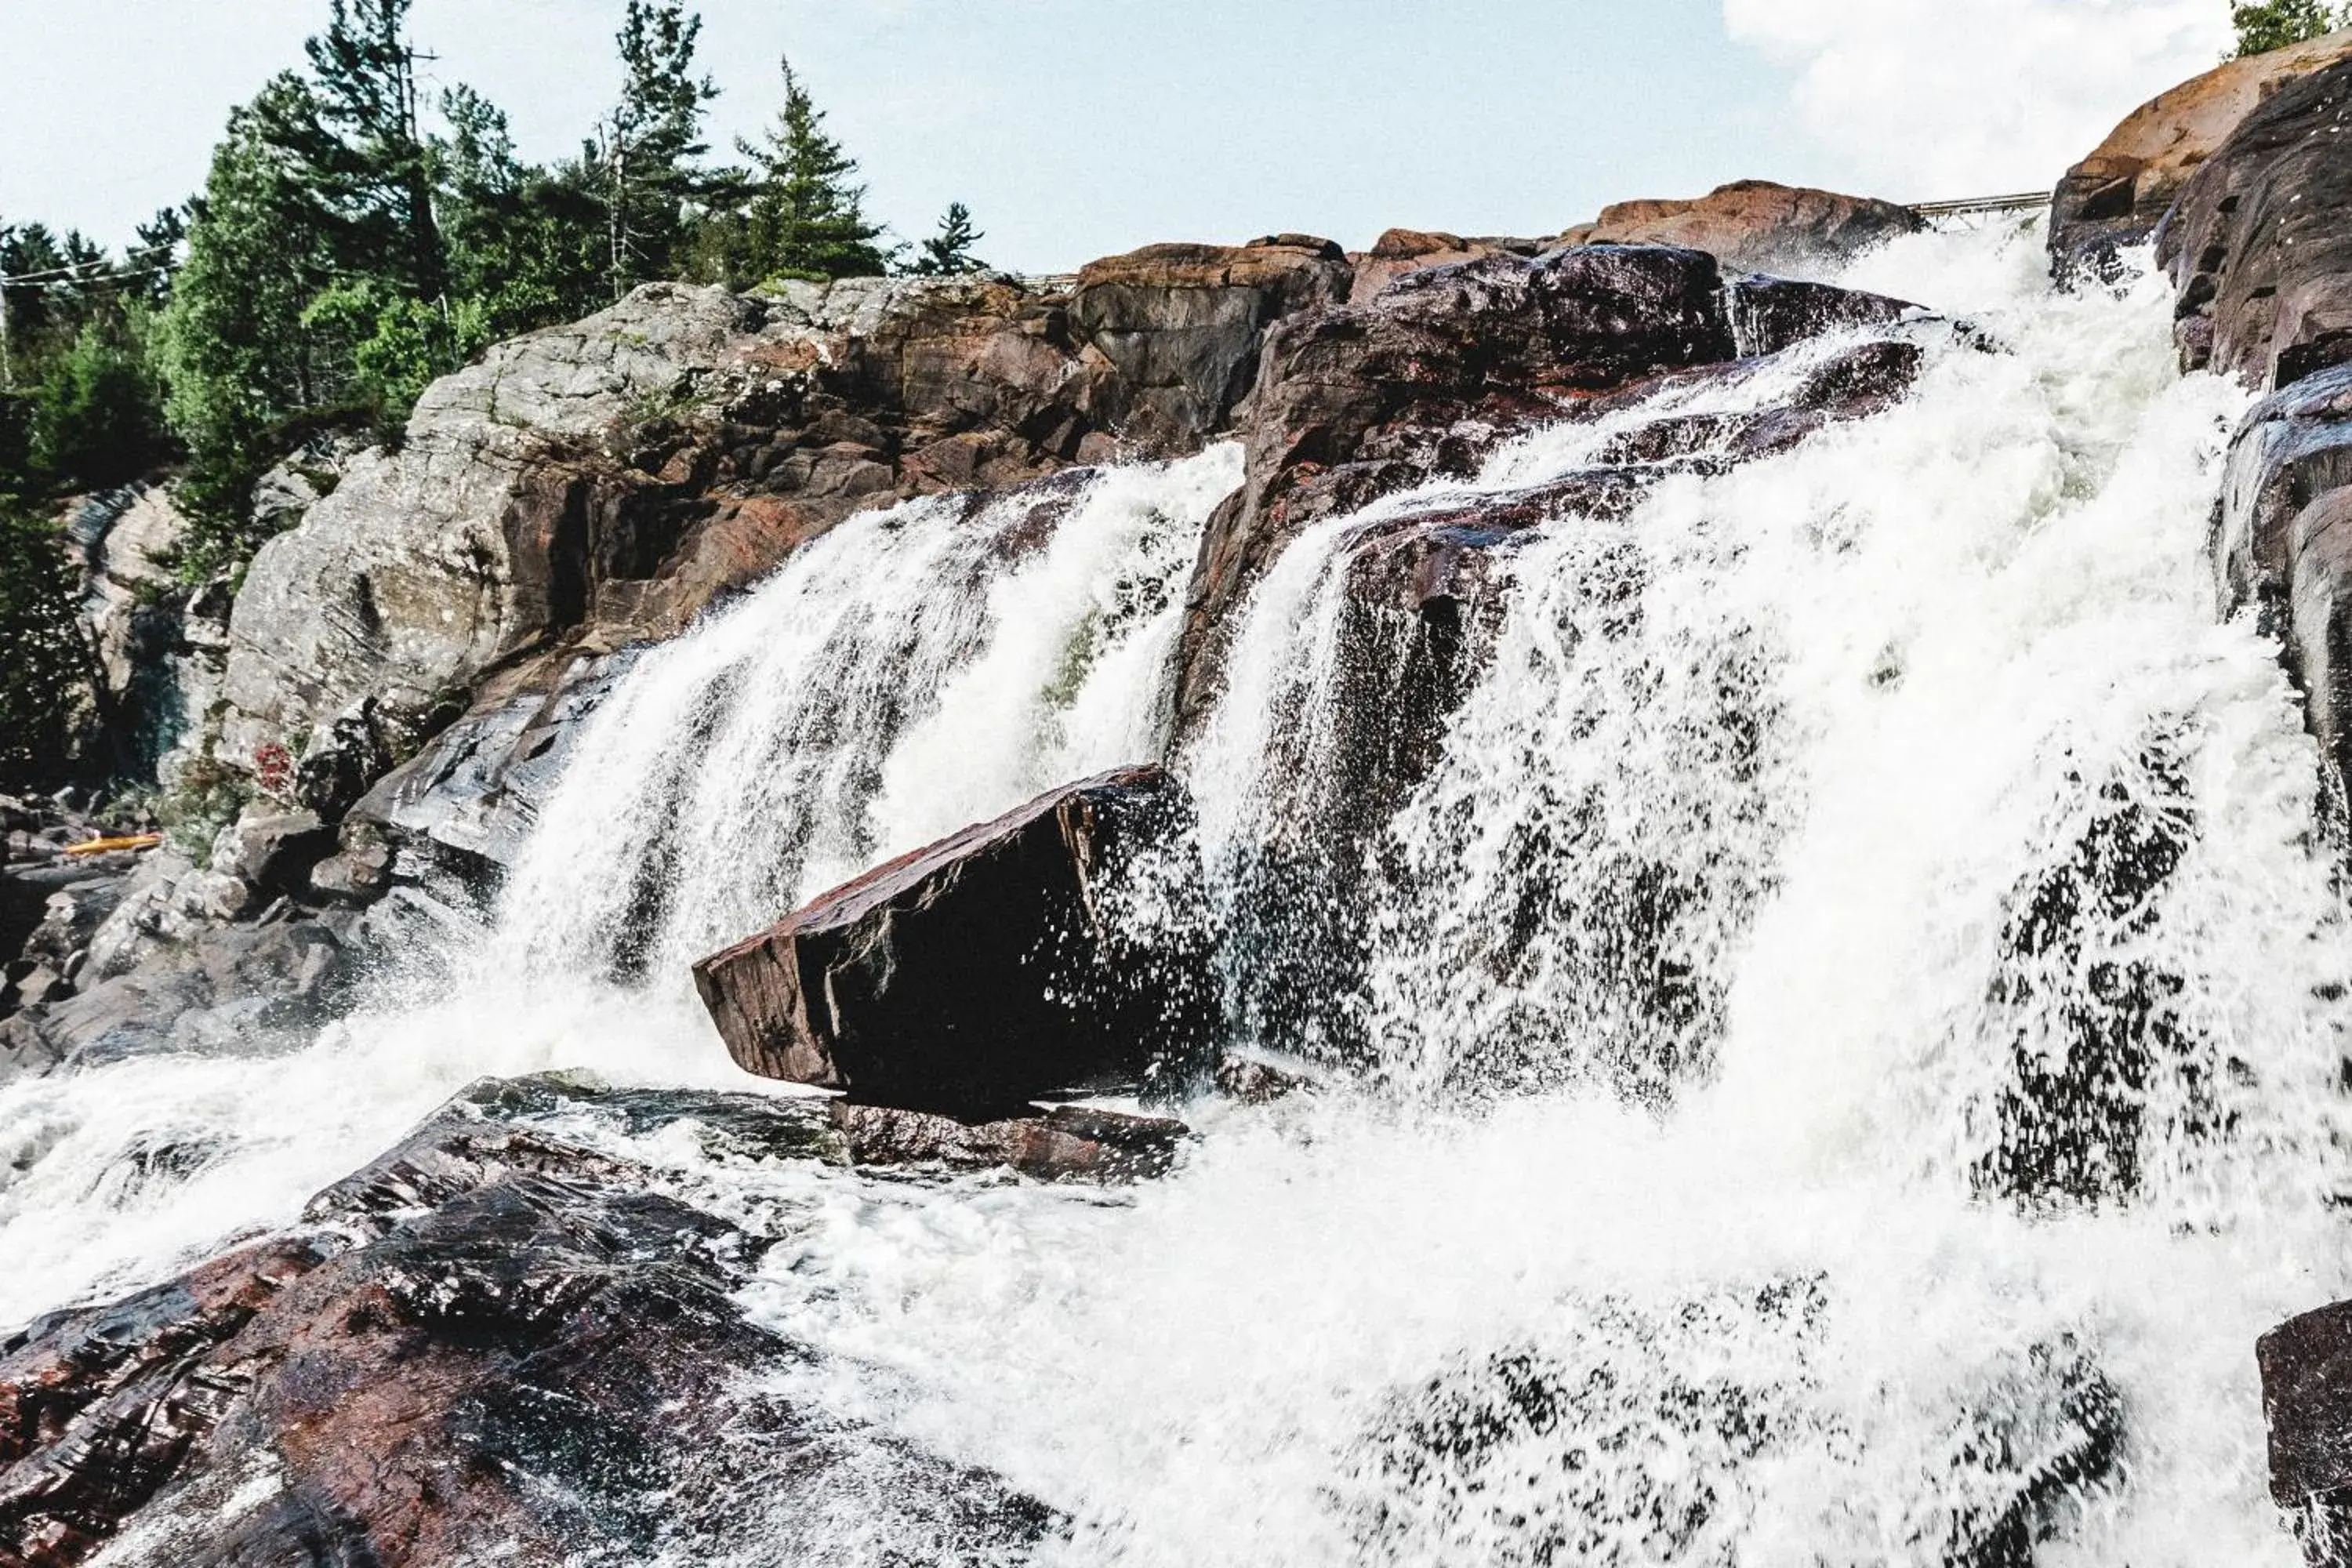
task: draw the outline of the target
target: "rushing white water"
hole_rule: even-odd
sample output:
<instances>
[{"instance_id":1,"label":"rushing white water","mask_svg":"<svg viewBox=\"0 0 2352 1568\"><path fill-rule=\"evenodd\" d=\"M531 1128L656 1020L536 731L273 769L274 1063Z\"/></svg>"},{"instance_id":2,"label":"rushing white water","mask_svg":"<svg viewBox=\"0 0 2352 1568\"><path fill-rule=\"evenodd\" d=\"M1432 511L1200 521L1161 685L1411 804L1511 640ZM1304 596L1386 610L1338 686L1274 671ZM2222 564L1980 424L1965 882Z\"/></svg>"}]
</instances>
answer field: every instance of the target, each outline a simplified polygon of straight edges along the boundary
<instances>
[{"instance_id":1,"label":"rushing white water","mask_svg":"<svg viewBox=\"0 0 2352 1568\"><path fill-rule=\"evenodd\" d=\"M1185 462L1085 473L985 508L930 500L853 520L803 551L751 595L640 660L590 726L488 931L456 914L366 1011L314 1039L256 1037L245 1056L150 1055L0 1089L0 1245L17 1265L0 1278L0 1321L11 1321L163 1277L236 1236L291 1222L308 1195L394 1141L450 1094L478 1077L580 1067L630 1083L745 1086L692 996L687 964L858 869L1071 777L1158 755L1166 744L1169 664L1188 574L1210 509L1239 482L1238 452L1220 447Z\"/></svg>"},{"instance_id":2,"label":"rushing white water","mask_svg":"<svg viewBox=\"0 0 2352 1568\"><path fill-rule=\"evenodd\" d=\"M2164 290L2052 298L2032 245L1939 241L1875 259L1873 282L1974 313L2008 351L1943 348L1903 406L1727 476L1671 479L1622 523L1563 518L1524 545L1490 666L1372 854L1365 1005L1391 1093L1213 1113L1181 1175L1118 1204L1004 1185L868 1189L787 1171L726 1187L744 1213L793 1215L757 1298L771 1319L824 1352L801 1390L1009 1477L1076 1521L1047 1560L1136 1563L2289 1564L2296 1553L2266 1501L2252 1339L2273 1322L2352 1288L2342 1226L2344 916L2315 834L2316 760L2271 647L2244 624L2217 625L2202 543L2234 391L2171 371ZM1310 531L1268 575L1239 640L1233 689L1189 767L1213 846L1285 845L1335 784L1305 766L1342 728L1337 566L1360 519ZM1644 916L1690 1005L1666 1028L1639 1012L1608 935L1629 889L1679 893ZM1570 427L1499 456L1481 485L1515 486L1584 461L1594 433Z\"/></svg>"},{"instance_id":3,"label":"rushing white water","mask_svg":"<svg viewBox=\"0 0 2352 1568\"><path fill-rule=\"evenodd\" d=\"M743 608L648 655L594 720L514 876L500 923L525 970L588 975L614 966L677 978L695 961L882 860L1009 808L1055 784L1122 763L1157 759L1165 743L1168 675L1189 574L1208 511L1240 482L1239 450L1225 446L1173 467L1116 469L984 505L967 520L962 500L923 501L851 521L802 552Z\"/></svg>"},{"instance_id":4,"label":"rushing white water","mask_svg":"<svg viewBox=\"0 0 2352 1568\"><path fill-rule=\"evenodd\" d=\"M1685 1564L1706 1568L2291 1564L2296 1553L2266 1502L2253 1338L2283 1317L2352 1291L2343 1226L2346 920L2317 827L2317 761L2271 644L2216 613L2202 551L2234 390L2173 373L2163 288L2054 297L2031 237L1903 241L1848 279L1972 316L2000 352L1925 327L1926 372L1902 405L1725 474L1669 476L1625 517L1557 516L1510 550L1486 657L1424 769L1370 816L1349 768L1350 679L1394 647L1351 640L1345 567L1352 543L1418 506L1467 504L1588 465L1644 418L1769 403L1805 355L1745 385L1539 433L1496 454L1480 478L1318 526L1288 547L1250 601L1217 710L1183 755L1234 928L1237 984L1289 963L1318 892L1347 948L1329 1017L1274 1005L1245 1018L1258 1042L1352 1062L1357 1087L1255 1109L1204 1103L1176 1174L1117 1195L993 1180L876 1183L811 1165L715 1166L688 1128L622 1142L688 1195L777 1238L747 1301L814 1355L784 1392L1007 1479L1069 1518L1045 1564ZM731 610L641 661L591 725L491 932L458 982L270 1061L141 1060L0 1093L16 1174L0 1179L1 1317L155 1275L240 1226L271 1224L472 1075L582 1065L652 1081L728 1082L717 1043L679 995L682 963L875 858L1164 742L1167 657L1201 521L1237 478L1234 453L1089 479L1050 531L1016 508L922 503L838 530ZM729 1563L979 1561L951 1540L892 1538L887 1509L766 1519L748 1484Z\"/></svg>"}]
</instances>

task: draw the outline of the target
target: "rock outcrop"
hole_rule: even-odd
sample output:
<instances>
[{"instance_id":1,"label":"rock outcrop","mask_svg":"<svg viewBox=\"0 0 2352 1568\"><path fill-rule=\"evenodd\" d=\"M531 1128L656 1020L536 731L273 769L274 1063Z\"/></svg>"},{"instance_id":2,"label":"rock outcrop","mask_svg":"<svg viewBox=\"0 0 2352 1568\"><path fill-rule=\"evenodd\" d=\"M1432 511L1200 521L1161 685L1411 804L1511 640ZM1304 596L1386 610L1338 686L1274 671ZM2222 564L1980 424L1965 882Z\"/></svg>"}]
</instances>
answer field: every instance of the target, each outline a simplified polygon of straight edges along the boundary
<instances>
[{"instance_id":1,"label":"rock outcrop","mask_svg":"<svg viewBox=\"0 0 2352 1568\"><path fill-rule=\"evenodd\" d=\"M1924 229L1924 220L1909 208L1885 201L1762 181L1742 181L1721 186L1705 197L1685 200L1639 200L1608 205L1595 223L1571 229L1560 237L1563 244L1675 245L1709 252L1728 270L1802 273L1846 262L1894 238Z\"/></svg>"},{"instance_id":2,"label":"rock outcrop","mask_svg":"<svg viewBox=\"0 0 2352 1568\"><path fill-rule=\"evenodd\" d=\"M535 1112L591 1116L620 1135L685 1124L717 1163L842 1156L816 1106L740 1096L610 1092L553 1079L480 1086L392 1152L314 1199L299 1233L249 1245L124 1300L41 1320L0 1346L0 1559L29 1568L67 1568L102 1548L127 1568L224 1568L268 1563L394 1563L429 1568L489 1562L700 1560L723 1529L737 1547L772 1529L781 1556L798 1561L830 1498L847 1493L948 1554L1020 1551L1056 1527L1052 1511L987 1477L763 1391L761 1383L809 1354L751 1320L736 1296L764 1244L724 1218L662 1190L652 1171L530 1126ZM791 1467L766 1467L760 1498L733 1497L743 1453L791 1448Z\"/></svg>"},{"instance_id":3,"label":"rock outcrop","mask_svg":"<svg viewBox=\"0 0 2352 1568\"><path fill-rule=\"evenodd\" d=\"M1437 478L1466 475L1501 441L1538 423L1569 417L1603 395L1696 366L1721 365L1842 327L1892 324L1912 311L1903 302L1806 284L1727 276L1712 256L1689 248L1598 245L1528 258L1504 251L1400 276L1369 303L1295 318L1270 333L1248 424L1246 486L1212 519L1191 591L1180 677L1179 720L1195 721L1214 692L1233 613L1283 546L1311 522Z\"/></svg>"},{"instance_id":4,"label":"rock outcrop","mask_svg":"<svg viewBox=\"0 0 2352 1568\"><path fill-rule=\"evenodd\" d=\"M2281 85L2185 185L2158 236L2158 257L2179 289L2176 331L2186 369L2210 368L2263 387L2282 387L2352 358L2352 33L2343 34L2345 59Z\"/></svg>"},{"instance_id":5,"label":"rock outcrop","mask_svg":"<svg viewBox=\"0 0 2352 1568\"><path fill-rule=\"evenodd\" d=\"M2294 1521L2312 1568L2342 1568L2352 1562L2352 1303L2339 1303L2300 1316L2262 1336L2256 1348L2268 1433L2272 1500Z\"/></svg>"},{"instance_id":6,"label":"rock outcrop","mask_svg":"<svg viewBox=\"0 0 2352 1568\"><path fill-rule=\"evenodd\" d=\"M518 671L545 689L575 651L594 654L677 630L700 609L856 511L918 494L999 488L1122 451L1160 456L1192 450L1231 420L1272 322L1346 296L1350 269L1328 242L1283 236L1246 247L1164 246L1094 264L1070 284L992 277L784 285L769 296L656 284L588 321L510 342L425 394L399 452L347 456L334 486L256 558L232 622L220 757L238 767L274 745L299 753L315 783L306 802L333 817L462 710L486 676Z\"/></svg>"},{"instance_id":7,"label":"rock outcrop","mask_svg":"<svg viewBox=\"0 0 2352 1568\"><path fill-rule=\"evenodd\" d=\"M2168 213L2186 184L2250 115L2284 85L2352 57L2352 28L2303 45L2239 58L2159 95L2127 117L2100 146L2066 174L2054 193L2048 240L2061 276L2086 268L2095 273L2109 269L2117 248L2147 241Z\"/></svg>"},{"instance_id":8,"label":"rock outcrop","mask_svg":"<svg viewBox=\"0 0 2352 1568\"><path fill-rule=\"evenodd\" d=\"M1467 237L1443 232L1392 228L1384 232L1368 252L1351 258L1355 269L1348 304L1367 305L1398 278L1435 267L1447 266L1500 253L1531 257L1553 247L1545 241L1496 237Z\"/></svg>"},{"instance_id":9,"label":"rock outcrop","mask_svg":"<svg viewBox=\"0 0 2352 1568\"><path fill-rule=\"evenodd\" d=\"M695 966L698 990L738 1065L763 1076L845 1091L853 1100L982 1121L1020 1114L1039 1096L1087 1086L1150 1079L1172 1091L1205 1069L1219 1030L1205 936L1180 918L1199 878L1189 830L1190 801L1162 769L1118 770L1054 792L1002 817L895 860L814 901L773 928Z\"/></svg>"},{"instance_id":10,"label":"rock outcrop","mask_svg":"<svg viewBox=\"0 0 2352 1568\"><path fill-rule=\"evenodd\" d=\"M2216 541L2216 565L2224 608L2258 607L2268 629L2283 638L2287 662L2305 697L2307 721L2326 750L2331 775L2339 790L2352 776L2352 369L2350 363L2305 377L2258 404L2240 426L2229 455Z\"/></svg>"}]
</instances>

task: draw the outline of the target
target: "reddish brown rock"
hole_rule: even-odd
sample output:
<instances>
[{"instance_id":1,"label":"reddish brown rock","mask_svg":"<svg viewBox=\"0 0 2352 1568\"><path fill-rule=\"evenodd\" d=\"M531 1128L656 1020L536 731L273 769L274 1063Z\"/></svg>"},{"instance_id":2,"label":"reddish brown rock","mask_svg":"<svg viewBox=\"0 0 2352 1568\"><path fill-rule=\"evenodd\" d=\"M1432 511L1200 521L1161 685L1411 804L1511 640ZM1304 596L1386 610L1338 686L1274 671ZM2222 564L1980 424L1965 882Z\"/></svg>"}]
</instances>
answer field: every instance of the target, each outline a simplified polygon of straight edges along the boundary
<instances>
[{"instance_id":1,"label":"reddish brown rock","mask_svg":"<svg viewBox=\"0 0 2352 1568\"><path fill-rule=\"evenodd\" d=\"M2282 387L2352 358L2352 34L2347 34L2345 59L2279 86L2185 185L2158 236L2158 256L2179 289L2176 331L2185 366L2232 374L2256 387Z\"/></svg>"},{"instance_id":2,"label":"reddish brown rock","mask_svg":"<svg viewBox=\"0 0 2352 1568\"><path fill-rule=\"evenodd\" d=\"M780 1531L834 1492L868 1497L895 1530L986 1561L1032 1544L1054 1524L1051 1511L984 1476L760 1391L806 1353L751 1320L736 1298L761 1244L719 1217L655 1191L652 1172L499 1119L541 1108L611 1121L617 1131L690 1124L716 1160L818 1154L835 1140L814 1108L740 1096L580 1091L540 1080L480 1086L383 1158L313 1201L310 1234L240 1249L123 1301L43 1319L0 1346L0 1561L17 1568L69 1568L103 1548L124 1568L241 1568L284 1563L454 1568L488 1562L705 1561L748 1531ZM793 1463L765 1468L759 1496L742 1495L746 1450L790 1452Z\"/></svg>"},{"instance_id":3,"label":"reddish brown rock","mask_svg":"<svg viewBox=\"0 0 2352 1568\"><path fill-rule=\"evenodd\" d=\"M1177 451L1197 447L1209 433L1223 427L1251 387L1266 329L1280 319L1343 300L1349 290L1350 268L1339 247L1318 237L1285 235L1234 247L1165 243L1088 264L1077 275L1069 304L1073 325L1106 365L1089 410L1098 426L1118 430L1145 451Z\"/></svg>"},{"instance_id":4,"label":"reddish brown rock","mask_svg":"<svg viewBox=\"0 0 2352 1568\"><path fill-rule=\"evenodd\" d=\"M1198 877L1188 832L1190 802L1162 770L1127 768L1055 791L1006 816L899 858L821 898L772 929L696 965L697 985L736 1062L755 1074L845 1090L855 1100L980 1120L1020 1112L1034 1097L1091 1083L1190 1077L1216 1035L1215 994L1204 942L1135 923L1122 903L1154 869L1182 882Z\"/></svg>"},{"instance_id":5,"label":"reddish brown rock","mask_svg":"<svg viewBox=\"0 0 2352 1568\"><path fill-rule=\"evenodd\" d=\"M932 1165L970 1170L1009 1168L1041 1181L1119 1184L1164 1174L1190 1131L1180 1121L1064 1106L1042 1115L974 1123L921 1111L835 1100L831 1109L832 1123L844 1135L853 1162L870 1166Z\"/></svg>"},{"instance_id":6,"label":"reddish brown rock","mask_svg":"<svg viewBox=\"0 0 2352 1568\"><path fill-rule=\"evenodd\" d=\"M2067 173L2055 192L2049 232L2051 250L2061 272L2109 266L2116 247L2143 242L2153 233L2188 182L2249 116L2282 87L2352 56L2352 29L2299 46L2236 59L2168 90L2135 110L2094 152Z\"/></svg>"},{"instance_id":7,"label":"reddish brown rock","mask_svg":"<svg viewBox=\"0 0 2352 1568\"><path fill-rule=\"evenodd\" d=\"M1370 251L1354 258L1354 280L1347 302L1351 305L1368 304L1398 278L1415 272L1505 252L1532 257L1545 247L1538 240L1469 238L1447 233L1391 228L1381 236Z\"/></svg>"},{"instance_id":8,"label":"reddish brown rock","mask_svg":"<svg viewBox=\"0 0 2352 1568\"><path fill-rule=\"evenodd\" d=\"M1760 181L1743 181L1722 186L1704 197L1688 200L1644 200L1617 204L1605 208L1598 221L1562 237L1570 242L1684 246L1713 254L1727 268L1755 272L1781 272L1843 262L1892 238L1923 229L1924 222L1911 209L1884 201Z\"/></svg>"}]
</instances>

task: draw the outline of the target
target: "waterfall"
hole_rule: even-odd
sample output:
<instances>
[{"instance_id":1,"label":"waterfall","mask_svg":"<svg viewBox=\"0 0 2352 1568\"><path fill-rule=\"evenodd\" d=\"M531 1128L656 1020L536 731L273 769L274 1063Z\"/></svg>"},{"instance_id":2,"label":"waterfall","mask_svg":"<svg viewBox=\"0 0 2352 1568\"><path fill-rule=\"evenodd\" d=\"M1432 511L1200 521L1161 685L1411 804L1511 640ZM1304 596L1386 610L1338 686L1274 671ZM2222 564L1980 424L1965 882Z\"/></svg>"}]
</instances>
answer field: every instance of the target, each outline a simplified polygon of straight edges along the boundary
<instances>
[{"instance_id":1,"label":"waterfall","mask_svg":"<svg viewBox=\"0 0 2352 1568\"><path fill-rule=\"evenodd\" d=\"M796 1217L757 1291L762 1313L822 1351L794 1389L1007 1476L1076 1520L1053 1563L2179 1564L2296 1561L2266 1501L2252 1339L2284 1315L2352 1287L2342 1228L2346 917L2318 819L2318 760L2271 644L2247 621L2217 624L2204 538L2237 391L2173 372L2162 285L2055 298L2032 241L1934 239L1880 256L1866 281L1969 312L1903 405L1731 472L1668 475L1628 514L1559 515L1500 554L1500 596L1466 613L1481 653L1433 743L1385 797L1362 707L1429 632L1351 597L1360 550L1402 518L1503 496L1594 460L1625 426L1572 422L1495 454L1483 473L1312 527L1271 567L1244 614L1218 711L1181 755L1227 909L1244 1032L1374 1086L1257 1110L1214 1110L1182 1174L1122 1203L987 1187L822 1201L800 1173L733 1195Z\"/></svg>"},{"instance_id":2,"label":"waterfall","mask_svg":"<svg viewBox=\"0 0 2352 1568\"><path fill-rule=\"evenodd\" d=\"M1229 445L1175 466L1080 472L977 506L963 498L920 500L850 521L805 549L740 607L647 656L593 721L518 869L501 912L502 960L541 973L683 976L688 965L873 865L1011 807L1057 784L1122 763L1157 759L1164 747L1170 669L1187 580L1208 511L1240 482L1239 451Z\"/></svg>"},{"instance_id":3,"label":"waterfall","mask_svg":"<svg viewBox=\"0 0 2352 1568\"><path fill-rule=\"evenodd\" d=\"M872 863L1098 767L1164 753L1194 792L1243 1041L1328 1068L1328 1089L1262 1108L1204 1102L1173 1176L1114 1194L996 1180L876 1181L806 1162L716 1166L691 1136L583 1129L770 1243L746 1302L809 1354L774 1393L844 1419L828 1441L905 1442L1002 1476L1069 1519L1039 1564L1675 1565L1679 1568L2188 1568L2296 1560L2263 1496L2254 1336L2293 1311L2352 1291L2343 1068L2352 963L2333 848L2320 840L2319 762L2273 645L2250 620L2217 621L2205 535L2237 390L2175 373L2161 283L2055 296L2034 236L1901 240L1846 276L1969 319L1883 329L1925 354L1916 388L1897 405L1738 467L1704 461L1706 437L1645 458L1641 431L1767 406L1847 338L1511 441L1480 469L1307 528L1269 567L1234 627L1222 691L1196 733L1171 737L1171 662L1203 524L1241 478L1238 452L1080 474L994 500L923 500L845 523L685 637L641 654L588 723L488 928L458 931L434 978L310 1040L229 1056L136 1058L0 1089L0 1319L120 1290L271 1225L472 1077L583 1066L642 1082L741 1085L683 985L684 964ZM1641 492L1485 542L1474 589L1433 616L1365 595L1365 561L1416 518L1486 508L1596 464L1643 468ZM769 1509L747 1474L725 1563L964 1561L940 1541L872 1539L855 1497L814 1521Z\"/></svg>"},{"instance_id":4,"label":"waterfall","mask_svg":"<svg viewBox=\"0 0 2352 1568\"><path fill-rule=\"evenodd\" d=\"M314 1039L256 1037L218 1056L150 1055L0 1088L0 1243L19 1264L0 1285L0 1322L168 1277L234 1237L292 1220L307 1196L383 1148L471 1079L560 1068L593 1068L623 1082L743 1086L693 996L687 965L869 865L1076 776L1158 755L1166 744L1171 658L1188 576L1209 511L1240 482L1239 451L1222 446L1182 462L1074 472L985 503L925 499L845 522L684 637L644 653L591 720L487 930L450 914L359 1014Z\"/></svg>"}]
</instances>

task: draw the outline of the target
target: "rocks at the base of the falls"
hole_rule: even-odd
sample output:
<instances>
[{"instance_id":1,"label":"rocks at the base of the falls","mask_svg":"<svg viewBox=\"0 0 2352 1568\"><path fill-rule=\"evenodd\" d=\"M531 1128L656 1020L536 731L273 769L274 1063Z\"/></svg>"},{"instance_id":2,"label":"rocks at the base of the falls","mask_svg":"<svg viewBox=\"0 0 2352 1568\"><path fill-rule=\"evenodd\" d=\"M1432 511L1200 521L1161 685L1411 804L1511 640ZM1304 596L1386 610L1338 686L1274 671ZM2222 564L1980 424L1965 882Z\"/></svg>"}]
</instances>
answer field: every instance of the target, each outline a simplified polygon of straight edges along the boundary
<instances>
[{"instance_id":1,"label":"rocks at the base of the falls","mask_svg":"<svg viewBox=\"0 0 2352 1568\"><path fill-rule=\"evenodd\" d=\"M2352 56L2352 29L2295 46L2234 59L2156 97L2123 121L2100 146L2069 171L2056 188L2047 237L2055 266L2063 276L2111 274L2119 248L2146 242L2192 178L2253 112L2284 86Z\"/></svg>"},{"instance_id":2,"label":"rocks at the base of the falls","mask_svg":"<svg viewBox=\"0 0 2352 1568\"><path fill-rule=\"evenodd\" d=\"M2352 132L2352 34L2347 34L2341 61L2281 85L2190 177L2158 233L2158 257L2179 288L2176 331L2186 368L2212 368L2264 387L2282 387L2352 358L2352 158L2345 151Z\"/></svg>"},{"instance_id":3,"label":"rocks at the base of the falls","mask_svg":"<svg viewBox=\"0 0 2352 1568\"><path fill-rule=\"evenodd\" d=\"M1750 179L1723 185L1703 197L1683 200L1637 200L1608 205L1595 223L1568 231L1560 239L1565 244L1670 245L1708 251L1727 268L1759 273L1838 266L1892 240L1925 229L1925 221L1910 208L1881 200Z\"/></svg>"},{"instance_id":4,"label":"rocks at the base of the falls","mask_svg":"<svg viewBox=\"0 0 2352 1568\"><path fill-rule=\"evenodd\" d=\"M1184 791L1160 768L1137 766L1060 788L1000 818L903 857L819 898L773 928L697 964L696 984L736 1062L755 1074L845 1091L852 1100L981 1121L1023 1113L1033 1100L1059 1091L1119 1083L1179 1093L1205 1071L1221 1026L1207 928L1193 921L1199 871Z\"/></svg>"},{"instance_id":5,"label":"rocks at the base of the falls","mask_svg":"<svg viewBox=\"0 0 2352 1568\"><path fill-rule=\"evenodd\" d=\"M841 1100L829 1106L832 1123L842 1134L850 1161L861 1166L934 1165L951 1170L1010 1169L1042 1181L1116 1184L1162 1175L1170 1169L1190 1130L1181 1122L1164 1118L1134 1116L1087 1107L1062 1105L1044 1113L978 1122L928 1112Z\"/></svg>"},{"instance_id":6,"label":"rocks at the base of the falls","mask_svg":"<svg viewBox=\"0 0 2352 1568\"><path fill-rule=\"evenodd\" d=\"M677 1128L720 1171L799 1158L837 1160L839 1140L816 1105L753 1096L623 1090L546 1079L478 1086L383 1157L316 1197L299 1233L240 1247L173 1279L109 1304L53 1314L0 1342L0 1560L19 1568L67 1568L102 1549L125 1568L250 1568L254 1563L379 1563L438 1568L490 1561L588 1563L704 1560L718 1547L772 1546L779 1561L814 1560L840 1497L859 1497L870 1531L952 1554L1017 1553L1057 1528L1054 1512L1001 1482L773 1392L773 1379L812 1354L750 1318L738 1295L768 1242L667 1189L653 1169L532 1122L550 1117L620 1140ZM759 1495L740 1489L756 1464Z\"/></svg>"},{"instance_id":7,"label":"rocks at the base of the falls","mask_svg":"<svg viewBox=\"0 0 2352 1568\"><path fill-rule=\"evenodd\" d=\"M2346 1568L2352 1563L2352 1301L2305 1313L2263 1334L2256 1345L2269 1440L2271 1490L2274 1501L2292 1517L2311 1568Z\"/></svg>"}]
</instances>

